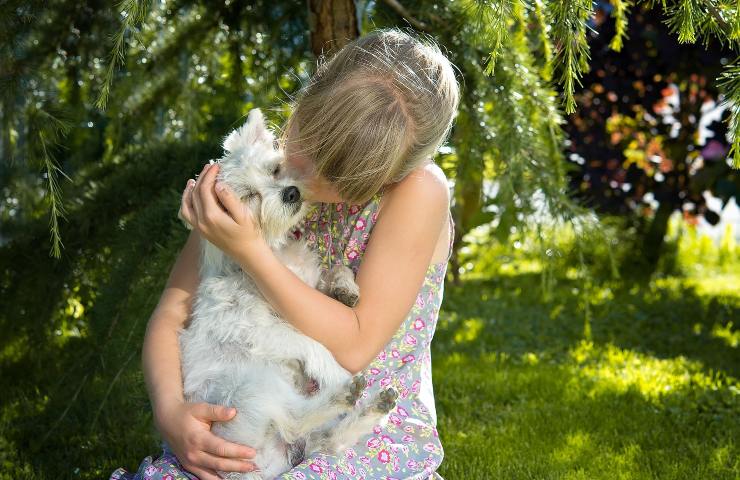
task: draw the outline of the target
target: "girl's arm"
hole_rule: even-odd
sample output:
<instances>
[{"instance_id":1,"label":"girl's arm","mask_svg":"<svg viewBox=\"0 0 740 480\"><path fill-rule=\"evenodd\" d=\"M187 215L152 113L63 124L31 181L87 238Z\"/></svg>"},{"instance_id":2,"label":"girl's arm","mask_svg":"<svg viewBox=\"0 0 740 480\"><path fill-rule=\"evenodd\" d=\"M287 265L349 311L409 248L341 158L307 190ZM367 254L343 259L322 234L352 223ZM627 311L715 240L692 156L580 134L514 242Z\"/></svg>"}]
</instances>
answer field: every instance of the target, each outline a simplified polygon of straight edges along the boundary
<instances>
[{"instance_id":1,"label":"girl's arm","mask_svg":"<svg viewBox=\"0 0 740 480\"><path fill-rule=\"evenodd\" d=\"M235 412L229 413L225 407L203 403L188 403L184 401L177 332L191 313L192 298L199 282L199 234L193 230L172 269L164 291L148 323L142 350L144 376L154 412L155 424L183 466L203 480L219 480L215 470L248 472L254 469L254 464L240 459L253 457L255 453L252 448L227 441L210 432L211 421L225 421L231 418Z\"/></svg>"},{"instance_id":2,"label":"girl's arm","mask_svg":"<svg viewBox=\"0 0 740 480\"><path fill-rule=\"evenodd\" d=\"M307 285L278 260L264 241L257 235L248 235L237 240L238 230L232 225L231 238L223 241L223 247L228 243L229 253L254 279L259 289L279 314L302 332L323 344L343 367L354 374L366 368L397 330L411 308L420 289L439 237L446 224L449 207L449 192L444 175L436 165L432 164L414 171L384 194L382 209L375 224L356 279L360 292L360 300L354 308L350 308ZM216 223L217 216L211 216L219 207L210 195L217 169L212 167L198 183L203 182L196 202L204 217L210 216L212 228ZM227 190L216 192L217 197L230 213L239 211L239 201ZM247 232L243 213L237 213L238 222L242 232Z\"/></svg>"}]
</instances>

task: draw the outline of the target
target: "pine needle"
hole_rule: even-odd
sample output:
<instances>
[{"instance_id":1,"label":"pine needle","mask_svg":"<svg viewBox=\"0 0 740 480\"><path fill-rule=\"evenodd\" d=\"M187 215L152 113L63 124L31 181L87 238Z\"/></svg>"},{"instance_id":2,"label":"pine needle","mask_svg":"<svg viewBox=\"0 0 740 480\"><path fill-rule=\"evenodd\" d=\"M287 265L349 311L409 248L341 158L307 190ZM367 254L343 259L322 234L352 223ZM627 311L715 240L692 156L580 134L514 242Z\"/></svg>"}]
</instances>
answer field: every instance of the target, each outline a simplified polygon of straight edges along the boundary
<instances>
[{"instance_id":1,"label":"pine needle","mask_svg":"<svg viewBox=\"0 0 740 480\"><path fill-rule=\"evenodd\" d=\"M147 15L150 6L150 2L146 0L123 0L117 6L123 18L120 28L114 37L114 46L109 56L109 60L101 92L96 102L96 106L102 110L105 110L108 98L112 84L116 66L124 64L125 58L126 34L141 25Z\"/></svg>"}]
</instances>

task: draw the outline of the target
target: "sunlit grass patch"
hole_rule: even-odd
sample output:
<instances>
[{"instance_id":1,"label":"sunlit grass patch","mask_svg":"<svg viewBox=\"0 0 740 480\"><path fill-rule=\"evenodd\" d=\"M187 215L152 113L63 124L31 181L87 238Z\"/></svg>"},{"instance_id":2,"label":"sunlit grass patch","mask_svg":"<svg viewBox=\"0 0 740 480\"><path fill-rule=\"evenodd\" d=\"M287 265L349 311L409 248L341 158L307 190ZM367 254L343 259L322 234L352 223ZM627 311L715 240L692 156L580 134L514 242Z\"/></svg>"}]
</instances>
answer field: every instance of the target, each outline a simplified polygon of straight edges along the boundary
<instances>
[{"instance_id":1,"label":"sunlit grass patch","mask_svg":"<svg viewBox=\"0 0 740 480\"><path fill-rule=\"evenodd\" d=\"M680 290L681 287L689 287L694 289L697 294L702 297L722 297L732 302L740 303L740 271L737 273L718 273L705 277L698 277L694 276L681 278L682 277L669 277L657 278L652 282L656 288L664 290Z\"/></svg>"},{"instance_id":2,"label":"sunlit grass patch","mask_svg":"<svg viewBox=\"0 0 740 480\"><path fill-rule=\"evenodd\" d=\"M682 356L671 359L660 359L626 349L622 349L610 344L595 347L593 342L581 341L571 352L571 358L575 361L578 374L587 378L593 382L588 393L592 394L604 390L624 393L634 389L647 399L659 401L661 396L673 389L687 385L692 375L701 375L701 363L691 362Z\"/></svg>"},{"instance_id":3,"label":"sunlit grass patch","mask_svg":"<svg viewBox=\"0 0 740 480\"><path fill-rule=\"evenodd\" d=\"M689 283L695 288L700 295L709 296L721 296L731 298L735 298L737 302L740 302L740 265L738 270L733 273L716 274L706 277L694 277L689 279Z\"/></svg>"},{"instance_id":4,"label":"sunlit grass patch","mask_svg":"<svg viewBox=\"0 0 740 480\"><path fill-rule=\"evenodd\" d=\"M740 333L737 329L733 329L733 323L731 320L727 325L722 326L717 324L714 325L711 332L712 337L721 339L725 342L728 347L737 348L740 341Z\"/></svg>"},{"instance_id":5,"label":"sunlit grass patch","mask_svg":"<svg viewBox=\"0 0 740 480\"><path fill-rule=\"evenodd\" d=\"M647 282L626 284L611 280L591 287L586 298L581 282L561 277L549 303L538 294L538 274L519 274L477 279L469 277L459 287L449 286L433 343L434 377L440 434L446 454L440 473L446 478L631 479L736 479L740 473L739 453L735 438L740 436L737 372L734 319L740 311L740 295L731 288L717 288L718 283L692 277L657 277ZM592 338L583 339L584 301L592 306Z\"/></svg>"},{"instance_id":6,"label":"sunlit grass patch","mask_svg":"<svg viewBox=\"0 0 740 480\"><path fill-rule=\"evenodd\" d=\"M609 479L696 478L735 479L737 448L732 437L739 433L737 424L712 421L712 413L693 407L689 400L716 387L718 382L693 383L689 387L696 395L688 395L689 384L682 377L683 364L649 359L631 352L592 348L586 354L582 348L565 363L531 363L534 354L521 357L492 354L481 356L455 354L434 360L434 373L440 434L445 450L445 459L440 473L446 478L486 478ZM647 384L650 378L658 379L655 388ZM665 392L665 385L676 386Z\"/></svg>"},{"instance_id":7,"label":"sunlit grass patch","mask_svg":"<svg viewBox=\"0 0 740 480\"><path fill-rule=\"evenodd\" d=\"M700 361L692 361L681 355L668 359L660 358L627 349L619 348L611 344L596 346L592 342L582 341L571 350L570 355L574 362L574 374L588 381L589 386L586 391L589 396L596 396L605 392L621 394L636 392L652 404L661 408L675 403L676 398L699 394L702 400L711 402L708 396L714 396L720 401L712 413L718 415L727 414L727 419L731 419L732 409L740 408L740 384L737 379L713 370L707 371ZM686 405L691 409L699 404Z\"/></svg>"},{"instance_id":8,"label":"sunlit grass patch","mask_svg":"<svg viewBox=\"0 0 740 480\"><path fill-rule=\"evenodd\" d=\"M462 321L460 326L454 334L454 339L456 343L466 343L475 341L484 326L484 322L479 318L470 318Z\"/></svg>"}]
</instances>

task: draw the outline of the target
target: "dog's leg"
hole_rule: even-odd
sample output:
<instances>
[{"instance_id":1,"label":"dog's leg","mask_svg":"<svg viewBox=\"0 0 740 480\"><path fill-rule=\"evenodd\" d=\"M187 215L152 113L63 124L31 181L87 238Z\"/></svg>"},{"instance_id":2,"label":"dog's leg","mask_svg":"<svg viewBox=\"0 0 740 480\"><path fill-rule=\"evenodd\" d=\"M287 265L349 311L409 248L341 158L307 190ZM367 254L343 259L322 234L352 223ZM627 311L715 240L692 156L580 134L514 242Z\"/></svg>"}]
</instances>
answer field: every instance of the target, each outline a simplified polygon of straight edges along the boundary
<instances>
[{"instance_id":1,"label":"dog's leg","mask_svg":"<svg viewBox=\"0 0 740 480\"><path fill-rule=\"evenodd\" d=\"M305 362L297 358L293 358L285 361L284 363L292 375L295 387L297 391L306 396L312 395L316 389L317 386L315 380L305 372Z\"/></svg>"},{"instance_id":2,"label":"dog's leg","mask_svg":"<svg viewBox=\"0 0 740 480\"><path fill-rule=\"evenodd\" d=\"M305 451L307 456L317 452L333 454L349 447L356 443L360 437L371 432L373 427L386 421L388 413L395 407L398 394L394 388L388 388L378 393L370 404L360 408L354 409L337 424L329 428L311 432L307 437Z\"/></svg>"},{"instance_id":3,"label":"dog's leg","mask_svg":"<svg viewBox=\"0 0 740 480\"><path fill-rule=\"evenodd\" d=\"M354 278L354 274L350 268L344 265L336 265L322 275L318 285L318 289L327 295L351 307L356 305L359 300L360 292Z\"/></svg>"},{"instance_id":4,"label":"dog's leg","mask_svg":"<svg viewBox=\"0 0 740 480\"><path fill-rule=\"evenodd\" d=\"M291 411L286 422L276 421L275 428L286 443L293 444L300 442L314 432L326 427L330 422L336 423L339 419L348 415L355 409L356 402L365 387L366 383L364 376L358 374L346 385L335 391L320 390L315 396L307 398L303 397L300 401L293 404L296 408Z\"/></svg>"}]
</instances>

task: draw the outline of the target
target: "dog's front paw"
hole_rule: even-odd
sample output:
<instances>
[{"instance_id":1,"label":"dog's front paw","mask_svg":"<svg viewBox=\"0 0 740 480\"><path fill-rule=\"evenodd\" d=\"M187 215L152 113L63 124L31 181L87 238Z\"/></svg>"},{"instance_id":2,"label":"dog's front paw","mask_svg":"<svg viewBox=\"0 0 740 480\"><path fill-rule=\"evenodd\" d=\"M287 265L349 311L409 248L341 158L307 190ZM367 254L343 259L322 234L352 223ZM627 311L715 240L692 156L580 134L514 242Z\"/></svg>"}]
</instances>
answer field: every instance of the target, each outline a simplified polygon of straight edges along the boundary
<instances>
[{"instance_id":1,"label":"dog's front paw","mask_svg":"<svg viewBox=\"0 0 740 480\"><path fill-rule=\"evenodd\" d=\"M396 406L396 402L399 396L397 391L393 388L387 388L379 393L373 406L374 409L379 412L384 414L390 412Z\"/></svg>"},{"instance_id":2,"label":"dog's front paw","mask_svg":"<svg viewBox=\"0 0 740 480\"><path fill-rule=\"evenodd\" d=\"M354 279L353 271L346 265L339 264L332 267L322 275L320 283L320 290L326 294L348 306L353 307L358 303L360 294L359 289Z\"/></svg>"},{"instance_id":3,"label":"dog's front paw","mask_svg":"<svg viewBox=\"0 0 740 480\"><path fill-rule=\"evenodd\" d=\"M354 406L362 393L366 387L367 381L363 374L356 374L353 378L349 388L349 393L346 398L349 405Z\"/></svg>"},{"instance_id":4,"label":"dog's front paw","mask_svg":"<svg viewBox=\"0 0 740 480\"><path fill-rule=\"evenodd\" d=\"M354 307L359 300L359 292L347 288L341 287L335 287L331 292L331 296L337 300L350 307Z\"/></svg>"}]
</instances>

